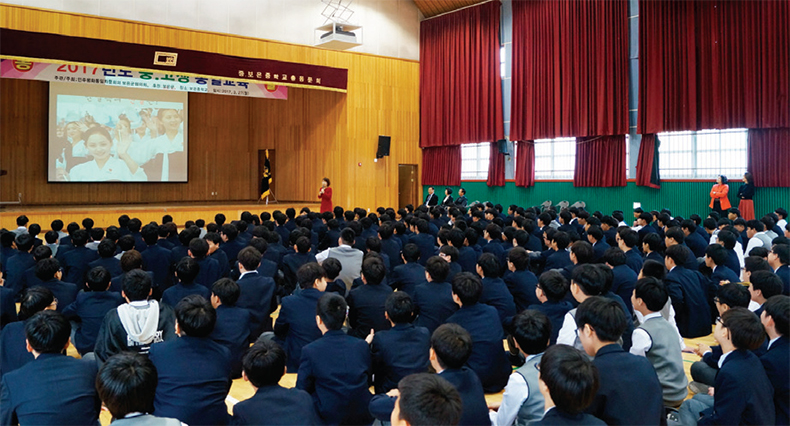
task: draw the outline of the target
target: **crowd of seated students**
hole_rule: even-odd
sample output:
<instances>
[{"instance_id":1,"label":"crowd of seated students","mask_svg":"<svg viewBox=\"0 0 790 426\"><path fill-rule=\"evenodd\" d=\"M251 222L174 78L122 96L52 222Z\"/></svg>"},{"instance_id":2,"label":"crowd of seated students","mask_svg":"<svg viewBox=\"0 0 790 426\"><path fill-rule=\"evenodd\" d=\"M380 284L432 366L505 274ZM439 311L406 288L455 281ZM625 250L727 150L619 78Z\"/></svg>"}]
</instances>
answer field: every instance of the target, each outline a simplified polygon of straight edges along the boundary
<instances>
[{"instance_id":1,"label":"crowd of seated students","mask_svg":"<svg viewBox=\"0 0 790 426\"><path fill-rule=\"evenodd\" d=\"M70 412L75 422L96 424L101 400L120 424L369 424L375 420L414 424L430 420L442 424L664 424L718 424L739 419L741 423L788 423L790 276L790 229L783 208L748 222L734 209L721 216L672 217L670 211L635 211L631 227L620 210L608 215L572 207L562 210L485 205L347 211L340 207L325 213L289 209L256 215L244 211L236 221L217 213L212 223L200 219L179 228L169 215L148 224L123 214L116 225L101 229L88 217L81 224L53 221L42 242L41 226L20 215L16 230L0 230L0 376L2 380L1 424L63 424ZM233 379L250 381L256 396L236 404L230 416L224 403ZM712 329L719 346L687 348L683 339L710 335ZM695 353L703 359L692 366L690 385L683 370L682 351ZM277 384L285 373L296 374L296 389L284 389ZM504 391L501 404L486 405L484 394ZM63 356L70 342L83 360Z\"/></svg>"}]
</instances>

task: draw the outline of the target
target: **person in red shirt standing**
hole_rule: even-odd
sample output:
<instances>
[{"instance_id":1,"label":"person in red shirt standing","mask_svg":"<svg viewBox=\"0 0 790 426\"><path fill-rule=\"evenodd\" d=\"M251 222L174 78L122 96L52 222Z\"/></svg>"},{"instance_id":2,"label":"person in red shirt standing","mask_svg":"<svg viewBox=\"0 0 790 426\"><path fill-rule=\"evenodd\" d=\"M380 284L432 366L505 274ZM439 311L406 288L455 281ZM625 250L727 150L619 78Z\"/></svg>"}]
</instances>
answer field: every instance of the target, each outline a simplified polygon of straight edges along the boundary
<instances>
[{"instance_id":1,"label":"person in red shirt standing","mask_svg":"<svg viewBox=\"0 0 790 426\"><path fill-rule=\"evenodd\" d=\"M320 211L321 213L333 211L332 194L332 188L330 188L330 180L325 177L322 181L322 186L319 192L318 197L321 201Z\"/></svg>"},{"instance_id":2,"label":"person in red shirt standing","mask_svg":"<svg viewBox=\"0 0 790 426\"><path fill-rule=\"evenodd\" d=\"M731 204L728 198L729 187L727 184L728 181L726 177L722 175L717 178L716 183L712 188L711 193L710 191L711 201L709 207L720 214L720 215L731 208Z\"/></svg>"}]
</instances>

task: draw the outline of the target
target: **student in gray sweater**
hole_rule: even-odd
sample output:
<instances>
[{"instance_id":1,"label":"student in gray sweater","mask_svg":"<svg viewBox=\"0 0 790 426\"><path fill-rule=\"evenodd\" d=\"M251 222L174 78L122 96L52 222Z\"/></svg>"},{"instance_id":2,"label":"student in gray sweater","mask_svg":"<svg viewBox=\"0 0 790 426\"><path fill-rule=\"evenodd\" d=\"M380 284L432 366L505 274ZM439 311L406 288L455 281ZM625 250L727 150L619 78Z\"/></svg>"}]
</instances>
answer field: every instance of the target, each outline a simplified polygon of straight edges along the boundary
<instances>
[{"instance_id":1,"label":"student in gray sweater","mask_svg":"<svg viewBox=\"0 0 790 426\"><path fill-rule=\"evenodd\" d=\"M666 406L677 408L681 405L688 392L687 387L688 383L684 370L681 349L676 329L666 320L662 316L660 311L669 298L666 287L663 282L655 278L647 277L638 280L631 298L634 310L643 315L644 321L633 331L631 353L637 355L646 357L651 363L656 371L663 391L663 401Z\"/></svg>"}]
</instances>

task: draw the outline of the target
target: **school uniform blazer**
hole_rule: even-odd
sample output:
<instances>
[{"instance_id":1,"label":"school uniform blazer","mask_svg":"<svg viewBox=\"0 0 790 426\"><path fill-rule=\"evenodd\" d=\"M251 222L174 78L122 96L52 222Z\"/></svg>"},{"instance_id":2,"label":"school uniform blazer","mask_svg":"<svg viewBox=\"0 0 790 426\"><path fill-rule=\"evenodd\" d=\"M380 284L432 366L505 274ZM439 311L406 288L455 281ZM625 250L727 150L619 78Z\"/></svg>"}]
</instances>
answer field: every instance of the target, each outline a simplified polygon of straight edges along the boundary
<instances>
[{"instance_id":1,"label":"school uniform blazer","mask_svg":"<svg viewBox=\"0 0 790 426\"><path fill-rule=\"evenodd\" d=\"M636 274L640 273L644 261L640 252L636 248L632 248L632 249L626 252L626 263Z\"/></svg>"},{"instance_id":2,"label":"school uniform blazer","mask_svg":"<svg viewBox=\"0 0 790 426\"><path fill-rule=\"evenodd\" d=\"M198 338L185 336L152 345L149 352L149 358L157 368L158 380L154 402L154 416L175 418L189 425L226 425L229 419L225 399L231 386L230 373L231 353L226 347L208 338Z\"/></svg>"},{"instance_id":3,"label":"school uniform blazer","mask_svg":"<svg viewBox=\"0 0 790 426\"><path fill-rule=\"evenodd\" d=\"M713 285L713 289L717 289L721 281L728 281L732 283L737 283L741 281L739 276L737 275L730 269L725 266L717 266L711 275L710 280Z\"/></svg>"},{"instance_id":4,"label":"school uniform blazer","mask_svg":"<svg viewBox=\"0 0 790 426\"><path fill-rule=\"evenodd\" d=\"M483 303L492 306L497 310L503 329L507 329L513 317L516 313L516 306L512 295L509 291L504 281L500 278L489 278L487 277L482 279L483 288L479 303Z\"/></svg>"},{"instance_id":5,"label":"school uniform blazer","mask_svg":"<svg viewBox=\"0 0 790 426\"><path fill-rule=\"evenodd\" d=\"M599 419L589 414L582 413L572 414L561 411L555 407L551 407L544 415L542 419L530 422L530 425L545 426L583 426L603 426L607 424Z\"/></svg>"},{"instance_id":6,"label":"school uniform blazer","mask_svg":"<svg viewBox=\"0 0 790 426\"><path fill-rule=\"evenodd\" d=\"M66 306L75 301L79 290L78 285L61 281L54 278L52 279L41 283L40 286L48 288L58 300L57 311L62 313Z\"/></svg>"},{"instance_id":7,"label":"school uniform blazer","mask_svg":"<svg viewBox=\"0 0 790 426\"><path fill-rule=\"evenodd\" d=\"M689 249L691 250L695 258L699 258L704 257L705 251L709 244L708 241L701 237L698 233L694 232L689 234L684 241Z\"/></svg>"},{"instance_id":8,"label":"school uniform blazer","mask_svg":"<svg viewBox=\"0 0 790 426\"><path fill-rule=\"evenodd\" d=\"M425 281L417 286L412 297L414 308L414 314L416 318L413 323L417 326L424 327L428 330L430 334L447 320L454 312L458 310L458 305L453 301L451 284L447 282L438 283Z\"/></svg>"},{"instance_id":9,"label":"school uniform blazer","mask_svg":"<svg viewBox=\"0 0 790 426\"><path fill-rule=\"evenodd\" d=\"M369 346L365 341L345 334L340 330L330 330L317 340L304 347L297 376L296 388L308 392L312 397L314 407L324 423L328 425L349 424L369 424L373 421L367 407L371 398L368 386L371 370L371 358Z\"/></svg>"},{"instance_id":10,"label":"school uniform blazer","mask_svg":"<svg viewBox=\"0 0 790 426\"><path fill-rule=\"evenodd\" d=\"M760 356L760 360L770 381L773 386L775 411L775 420L777 425L788 425L790 414L790 341L787 336L782 336L770 346L767 352Z\"/></svg>"},{"instance_id":11,"label":"school uniform blazer","mask_svg":"<svg viewBox=\"0 0 790 426\"><path fill-rule=\"evenodd\" d=\"M465 246L460 248L459 249L459 253L458 262L464 272L476 273L476 265L479 255L472 247Z\"/></svg>"},{"instance_id":12,"label":"school uniform blazer","mask_svg":"<svg viewBox=\"0 0 790 426\"><path fill-rule=\"evenodd\" d=\"M200 260L196 260L199 266L199 272L194 282L206 286L210 291L212 284L221 278L221 268L217 260L207 256Z\"/></svg>"},{"instance_id":13,"label":"school uniform blazer","mask_svg":"<svg viewBox=\"0 0 790 426\"><path fill-rule=\"evenodd\" d=\"M112 278L110 286L108 291L115 292L119 294L123 291L123 283L126 273L120 275ZM152 272L148 271L146 273L148 274L153 284L154 282L154 276Z\"/></svg>"},{"instance_id":14,"label":"school uniform blazer","mask_svg":"<svg viewBox=\"0 0 790 426\"><path fill-rule=\"evenodd\" d=\"M392 288L397 290L406 292L413 297L418 284L425 282L425 267L416 262L412 262L394 267L389 281Z\"/></svg>"},{"instance_id":15,"label":"school uniform blazer","mask_svg":"<svg viewBox=\"0 0 790 426\"><path fill-rule=\"evenodd\" d=\"M120 260L112 256L108 258L100 258L89 263L88 271L96 267L100 266L106 268L110 272L110 276L116 276L122 274L123 272L120 265Z\"/></svg>"},{"instance_id":16,"label":"school uniform blazer","mask_svg":"<svg viewBox=\"0 0 790 426\"><path fill-rule=\"evenodd\" d=\"M17 321L6 326L0 334L0 379L6 374L20 368L34 359L34 355L26 350L26 342L25 327L26 321Z\"/></svg>"},{"instance_id":17,"label":"school uniform blazer","mask_svg":"<svg viewBox=\"0 0 790 426\"><path fill-rule=\"evenodd\" d=\"M11 247L0 247L0 272L7 273L7 265L9 260L17 254L19 254L17 250Z\"/></svg>"},{"instance_id":18,"label":"school uniform blazer","mask_svg":"<svg viewBox=\"0 0 790 426\"><path fill-rule=\"evenodd\" d=\"M659 253L654 251L649 253L644 257L645 261L649 260L653 260L658 262L662 264L662 265L665 264L664 257Z\"/></svg>"},{"instance_id":19,"label":"school uniform blazer","mask_svg":"<svg viewBox=\"0 0 790 426\"><path fill-rule=\"evenodd\" d=\"M245 275L236 282L240 288L240 296L237 302L236 306L247 309L251 313L252 317L250 341L254 341L262 332L271 330L271 321L270 314L276 307L276 301L275 297L276 285L273 279L261 276L256 270Z\"/></svg>"},{"instance_id":20,"label":"school uniform blazer","mask_svg":"<svg viewBox=\"0 0 790 426\"><path fill-rule=\"evenodd\" d=\"M263 259L266 259L274 263L279 265L283 260L284 256L288 254L288 249L282 245L283 244L279 243L273 243L269 245L265 253L263 253Z\"/></svg>"},{"instance_id":21,"label":"school uniform blazer","mask_svg":"<svg viewBox=\"0 0 790 426\"><path fill-rule=\"evenodd\" d=\"M352 328L349 332L350 335L364 339L369 333L372 328L375 332L390 329L391 325L389 321L385 317L385 302L387 298L392 292L392 288L383 283L373 285L368 283L357 288L352 288L347 297L349 312L348 316L349 324Z\"/></svg>"},{"instance_id":22,"label":"school uniform blazer","mask_svg":"<svg viewBox=\"0 0 790 426\"><path fill-rule=\"evenodd\" d=\"M638 232L640 247L643 240L646 235L652 233L657 233L657 230L651 225L647 225L649 226L642 227Z\"/></svg>"},{"instance_id":23,"label":"school uniform blazer","mask_svg":"<svg viewBox=\"0 0 790 426\"><path fill-rule=\"evenodd\" d=\"M314 407L312 399L308 393L302 390L290 388L284 388L278 385L259 387L252 397L236 404L233 409L232 425L295 425L303 425L312 426L321 424Z\"/></svg>"},{"instance_id":24,"label":"school uniform blazer","mask_svg":"<svg viewBox=\"0 0 790 426\"><path fill-rule=\"evenodd\" d=\"M381 250L382 254L386 254L390 260L390 264L391 268L404 264L401 255L401 250L402 250L399 239L392 237L391 238L383 239L381 241Z\"/></svg>"},{"instance_id":25,"label":"school uniform blazer","mask_svg":"<svg viewBox=\"0 0 790 426\"><path fill-rule=\"evenodd\" d=\"M504 281L509 291L513 297L516 308L516 312L521 312L531 305L540 303L536 295L535 290L539 279L530 270L515 270L517 271L507 273L504 277Z\"/></svg>"},{"instance_id":26,"label":"school uniform blazer","mask_svg":"<svg viewBox=\"0 0 790 426\"><path fill-rule=\"evenodd\" d=\"M14 292L11 288L0 287L0 329L4 328L7 324L18 321L15 303Z\"/></svg>"},{"instance_id":27,"label":"school uniform blazer","mask_svg":"<svg viewBox=\"0 0 790 426\"><path fill-rule=\"evenodd\" d=\"M60 354L50 354L46 353L22 367L3 376L2 383L2 393L0 397L0 423L4 425L21 424L50 425L100 425L98 420L101 404L95 385L97 370L97 363L77 359Z\"/></svg>"},{"instance_id":28,"label":"school uniform blazer","mask_svg":"<svg viewBox=\"0 0 790 426\"><path fill-rule=\"evenodd\" d=\"M64 274L63 279L67 282L74 283L81 287L84 285L85 280L85 276L89 269L89 263L95 260L99 257L97 252L89 249L83 246L84 247L76 247L65 254L63 260Z\"/></svg>"},{"instance_id":29,"label":"school uniform blazer","mask_svg":"<svg viewBox=\"0 0 790 426\"><path fill-rule=\"evenodd\" d=\"M630 268L626 265L619 265L611 269L614 277L610 291L618 295L623 301L628 310L625 314L630 315L633 313L633 308L631 302L631 298L638 275Z\"/></svg>"},{"instance_id":30,"label":"school uniform blazer","mask_svg":"<svg viewBox=\"0 0 790 426\"><path fill-rule=\"evenodd\" d=\"M226 242L220 245L219 249L224 251L228 258L228 260L231 264L237 260L238 253L246 246L246 242L237 238L232 241Z\"/></svg>"},{"instance_id":31,"label":"school uniform blazer","mask_svg":"<svg viewBox=\"0 0 790 426\"><path fill-rule=\"evenodd\" d=\"M546 300L548 301L538 304L530 305L527 309L534 309L540 311L548 317L552 325L552 330L550 342L552 344L556 343L559 332L562 327L566 313L572 309L573 307L570 302L564 301L554 302Z\"/></svg>"},{"instance_id":32,"label":"school uniform blazer","mask_svg":"<svg viewBox=\"0 0 790 426\"><path fill-rule=\"evenodd\" d=\"M328 229L321 242L319 246L319 250L324 250L328 248L335 247L339 246L339 240L341 231L340 227L336 229Z\"/></svg>"},{"instance_id":33,"label":"school uniform blazer","mask_svg":"<svg viewBox=\"0 0 790 426\"><path fill-rule=\"evenodd\" d=\"M409 374L427 372L429 364L430 334L426 328L406 323L394 325L390 330L381 331L375 334L371 344L372 369L374 377L375 394L385 393L392 389L397 388L398 382Z\"/></svg>"},{"instance_id":34,"label":"school uniform blazer","mask_svg":"<svg viewBox=\"0 0 790 426\"><path fill-rule=\"evenodd\" d=\"M303 289L300 293L283 298L279 315L274 326L274 332L279 339L285 341L284 349L287 355L286 367L289 373L295 373L298 369L303 347L321 337L321 332L318 328L315 320L316 308L319 298L325 293L313 288Z\"/></svg>"},{"instance_id":35,"label":"school uniform blazer","mask_svg":"<svg viewBox=\"0 0 790 426\"><path fill-rule=\"evenodd\" d=\"M171 271L171 259L172 251L169 250L158 244L149 246L151 247L140 254L143 260L144 270L153 273L152 287L159 288L160 292L164 291L169 288L174 284L174 277Z\"/></svg>"},{"instance_id":36,"label":"school uniform blazer","mask_svg":"<svg viewBox=\"0 0 790 426\"><path fill-rule=\"evenodd\" d=\"M409 242L417 245L420 250L421 255L419 261L422 266L426 266L427 260L435 254L435 237L428 233L421 233L419 234L415 233L410 236Z\"/></svg>"},{"instance_id":37,"label":"school uniform blazer","mask_svg":"<svg viewBox=\"0 0 790 426\"><path fill-rule=\"evenodd\" d=\"M147 249L147 245L143 239L142 234L139 232L133 232L131 234L135 240L135 244L134 248L139 252L143 252Z\"/></svg>"},{"instance_id":38,"label":"school uniform blazer","mask_svg":"<svg viewBox=\"0 0 790 426\"><path fill-rule=\"evenodd\" d=\"M488 416L488 410L482 385L478 377L472 370L467 367L463 367L460 369L447 369L442 371L439 376L451 383L458 391L461 397L463 409L459 425L486 425L490 424L490 420Z\"/></svg>"},{"instance_id":39,"label":"school uniform blazer","mask_svg":"<svg viewBox=\"0 0 790 426\"><path fill-rule=\"evenodd\" d=\"M555 251L552 250L546 259L546 262L544 267L544 271L555 269L562 269L569 265L573 265L572 261L571 261L569 256L569 252L565 250Z\"/></svg>"},{"instance_id":40,"label":"school uniform blazer","mask_svg":"<svg viewBox=\"0 0 790 426\"><path fill-rule=\"evenodd\" d=\"M216 260L220 266L221 274L222 277L228 277L230 273L230 264L227 256L224 251L217 249L209 257Z\"/></svg>"},{"instance_id":41,"label":"school uniform blazer","mask_svg":"<svg viewBox=\"0 0 790 426\"><path fill-rule=\"evenodd\" d=\"M661 424L664 417L662 390L658 377L651 363L646 358L628 353L619 344L611 344L600 348L593 360L593 364L598 368L600 380L600 387L591 405L585 411L609 424L622 425L654 425Z\"/></svg>"},{"instance_id":42,"label":"school uniform blazer","mask_svg":"<svg viewBox=\"0 0 790 426\"><path fill-rule=\"evenodd\" d=\"M781 265L775 272L777 276L779 276L782 281L784 286L783 289L783 295L790 295L790 266L786 265Z\"/></svg>"},{"instance_id":43,"label":"school uniform blazer","mask_svg":"<svg viewBox=\"0 0 790 426\"><path fill-rule=\"evenodd\" d=\"M462 196L460 196L455 199L454 204L457 206L463 207L467 207L468 203L467 197L464 195Z\"/></svg>"},{"instance_id":44,"label":"school uniform blazer","mask_svg":"<svg viewBox=\"0 0 790 426\"><path fill-rule=\"evenodd\" d=\"M753 354L746 350L734 350L725 358L715 380L714 406L700 413L703 417L698 421L698 425L738 424L761 425L768 425L775 424L775 414L773 388L759 359Z\"/></svg>"},{"instance_id":45,"label":"school uniform blazer","mask_svg":"<svg viewBox=\"0 0 790 426\"><path fill-rule=\"evenodd\" d=\"M191 295L199 295L210 301L211 291L206 287L197 283L186 286L179 283L171 287L164 291L161 301L166 304L174 308L184 297Z\"/></svg>"},{"instance_id":46,"label":"school uniform blazer","mask_svg":"<svg viewBox=\"0 0 790 426\"><path fill-rule=\"evenodd\" d=\"M248 338L250 334L251 315L249 311L243 308L233 306L221 305L216 308L216 313L217 317L214 329L209 337L216 342L226 347L230 351L231 361L231 378L237 378L241 377L242 365L242 356L249 347Z\"/></svg>"},{"instance_id":47,"label":"school uniform blazer","mask_svg":"<svg viewBox=\"0 0 790 426\"><path fill-rule=\"evenodd\" d=\"M675 313L675 319L681 336L688 338L707 336L711 333L710 305L708 299L707 281L698 271L691 271L681 266L677 266L668 272L664 281L667 287Z\"/></svg>"},{"instance_id":48,"label":"school uniform blazer","mask_svg":"<svg viewBox=\"0 0 790 426\"><path fill-rule=\"evenodd\" d=\"M500 270L505 270L507 266L507 252L502 242L496 240L492 240L483 247L483 253L490 253L494 254L497 258L499 262L500 266Z\"/></svg>"},{"instance_id":49,"label":"school uniform blazer","mask_svg":"<svg viewBox=\"0 0 790 426\"><path fill-rule=\"evenodd\" d=\"M24 289L22 285L23 278L26 270L35 266L36 262L32 254L28 252L19 252L18 254L7 260L7 265L4 265L6 269L4 286L9 289L13 290L14 296L19 295Z\"/></svg>"},{"instance_id":50,"label":"school uniform blazer","mask_svg":"<svg viewBox=\"0 0 790 426\"><path fill-rule=\"evenodd\" d=\"M511 368L503 347L504 334L499 317L495 308L482 303L462 307L448 319L446 323L455 323L461 326L470 333L473 343L472 353L466 364L470 368L477 374L486 393L495 393L501 391L505 386L511 372Z\"/></svg>"},{"instance_id":51,"label":"school uniform blazer","mask_svg":"<svg viewBox=\"0 0 790 426\"><path fill-rule=\"evenodd\" d=\"M74 335L72 343L80 354L84 354L93 351L95 346L99 330L107 313L125 302L119 293L104 291L97 292L91 291L87 292L81 290L77 295L76 300L64 308L63 313L68 319L80 319L81 325Z\"/></svg>"},{"instance_id":52,"label":"school uniform blazer","mask_svg":"<svg viewBox=\"0 0 790 426\"><path fill-rule=\"evenodd\" d=\"M595 257L595 262L598 262L602 260L606 250L612 247L604 240L596 242L593 246Z\"/></svg>"},{"instance_id":53,"label":"school uniform blazer","mask_svg":"<svg viewBox=\"0 0 790 426\"><path fill-rule=\"evenodd\" d=\"M284 256L282 264L282 268L286 281L290 287L289 290L293 291L297 284L297 280L296 273L300 267L308 263L315 263L316 259L314 255L309 253L295 253Z\"/></svg>"}]
</instances>

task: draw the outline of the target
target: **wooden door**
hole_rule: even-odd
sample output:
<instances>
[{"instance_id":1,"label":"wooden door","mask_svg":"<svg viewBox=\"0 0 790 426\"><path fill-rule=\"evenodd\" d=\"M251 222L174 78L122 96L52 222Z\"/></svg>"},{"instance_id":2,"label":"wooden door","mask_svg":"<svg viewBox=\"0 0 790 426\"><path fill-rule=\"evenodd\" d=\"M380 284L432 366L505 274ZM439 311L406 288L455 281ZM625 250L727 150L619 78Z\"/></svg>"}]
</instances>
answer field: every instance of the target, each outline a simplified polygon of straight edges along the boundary
<instances>
[{"instance_id":1,"label":"wooden door","mask_svg":"<svg viewBox=\"0 0 790 426\"><path fill-rule=\"evenodd\" d=\"M398 181L399 199L399 208L404 208L407 204L411 204L415 206L419 204L418 199L418 188L417 165L409 164L399 164L399 177Z\"/></svg>"}]
</instances>

